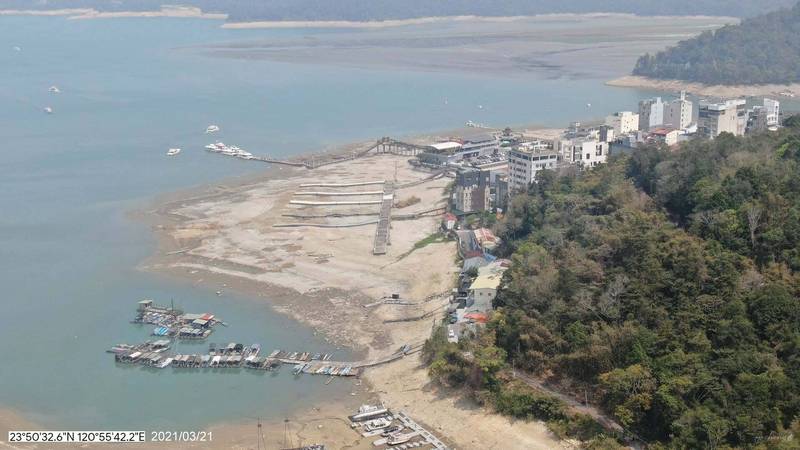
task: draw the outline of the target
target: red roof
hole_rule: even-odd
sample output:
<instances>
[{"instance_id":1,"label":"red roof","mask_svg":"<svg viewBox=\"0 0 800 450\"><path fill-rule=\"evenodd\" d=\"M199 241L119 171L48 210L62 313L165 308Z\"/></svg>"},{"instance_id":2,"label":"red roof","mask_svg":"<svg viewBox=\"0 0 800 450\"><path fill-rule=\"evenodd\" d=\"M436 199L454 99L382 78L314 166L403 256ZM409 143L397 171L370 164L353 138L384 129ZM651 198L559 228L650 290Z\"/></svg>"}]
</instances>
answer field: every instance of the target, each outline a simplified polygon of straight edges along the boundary
<instances>
[{"instance_id":1,"label":"red roof","mask_svg":"<svg viewBox=\"0 0 800 450\"><path fill-rule=\"evenodd\" d=\"M465 318L474 320L477 322L485 323L489 320L487 315L486 314L474 312L475 313L469 313L464 315Z\"/></svg>"},{"instance_id":2,"label":"red roof","mask_svg":"<svg viewBox=\"0 0 800 450\"><path fill-rule=\"evenodd\" d=\"M660 128L658 129L653 130L649 133L657 135L664 136L665 136L670 133L676 131L676 129L664 128Z\"/></svg>"},{"instance_id":3,"label":"red roof","mask_svg":"<svg viewBox=\"0 0 800 450\"><path fill-rule=\"evenodd\" d=\"M457 217L454 214L450 213L445 213L444 215L444 219L447 221L457 221Z\"/></svg>"}]
</instances>

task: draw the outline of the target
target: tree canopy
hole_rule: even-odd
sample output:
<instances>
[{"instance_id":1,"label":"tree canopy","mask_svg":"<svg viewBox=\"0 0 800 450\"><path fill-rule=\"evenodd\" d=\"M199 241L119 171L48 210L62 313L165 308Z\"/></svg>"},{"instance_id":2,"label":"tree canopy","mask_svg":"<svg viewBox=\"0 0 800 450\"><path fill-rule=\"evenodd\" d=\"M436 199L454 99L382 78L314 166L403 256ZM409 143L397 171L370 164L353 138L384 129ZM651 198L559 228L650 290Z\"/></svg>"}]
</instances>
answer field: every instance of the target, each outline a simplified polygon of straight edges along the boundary
<instances>
[{"instance_id":1,"label":"tree canopy","mask_svg":"<svg viewBox=\"0 0 800 450\"><path fill-rule=\"evenodd\" d=\"M713 32L707 31L696 37L680 42L675 46L653 55L647 54L639 57L632 74L660 79L674 79L711 84L754 84L791 83L800 80L800 4L793 7L745 20L740 24L726 26Z\"/></svg>"},{"instance_id":2,"label":"tree canopy","mask_svg":"<svg viewBox=\"0 0 800 450\"><path fill-rule=\"evenodd\" d=\"M557 379L563 385L590 392L590 397L625 427L649 441L673 448L717 448L721 447L798 448L796 436L800 428L800 182L800 128L739 139L727 134L713 141L691 141L676 151L648 146L584 173L559 174L548 172L524 194L515 196L497 230L505 243L501 253L513 260L495 301L498 308L489 326L494 343L516 367Z\"/></svg>"}]
</instances>

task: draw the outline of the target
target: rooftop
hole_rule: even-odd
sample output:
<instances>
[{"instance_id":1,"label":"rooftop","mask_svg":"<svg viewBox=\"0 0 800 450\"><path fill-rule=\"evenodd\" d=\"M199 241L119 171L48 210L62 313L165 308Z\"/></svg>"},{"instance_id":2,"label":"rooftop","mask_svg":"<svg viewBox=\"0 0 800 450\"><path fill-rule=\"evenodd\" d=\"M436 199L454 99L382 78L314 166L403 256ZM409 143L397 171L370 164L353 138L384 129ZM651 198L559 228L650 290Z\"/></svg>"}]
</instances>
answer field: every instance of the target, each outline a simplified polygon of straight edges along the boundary
<instances>
[{"instance_id":1,"label":"rooftop","mask_svg":"<svg viewBox=\"0 0 800 450\"><path fill-rule=\"evenodd\" d=\"M722 111L734 106L741 106L746 104L746 100L742 99L735 99L731 100L727 100L723 102L717 102L717 103L705 101L700 101L700 107L703 108L714 111Z\"/></svg>"},{"instance_id":2,"label":"rooftop","mask_svg":"<svg viewBox=\"0 0 800 450\"><path fill-rule=\"evenodd\" d=\"M490 273L488 274L480 275L474 280L469 289L471 290L480 289L497 289L499 286L502 279L502 273Z\"/></svg>"},{"instance_id":3,"label":"rooftop","mask_svg":"<svg viewBox=\"0 0 800 450\"><path fill-rule=\"evenodd\" d=\"M444 142L436 143L429 146L437 150L442 151L454 150L462 147L462 144L460 142L452 141L448 141Z\"/></svg>"}]
</instances>

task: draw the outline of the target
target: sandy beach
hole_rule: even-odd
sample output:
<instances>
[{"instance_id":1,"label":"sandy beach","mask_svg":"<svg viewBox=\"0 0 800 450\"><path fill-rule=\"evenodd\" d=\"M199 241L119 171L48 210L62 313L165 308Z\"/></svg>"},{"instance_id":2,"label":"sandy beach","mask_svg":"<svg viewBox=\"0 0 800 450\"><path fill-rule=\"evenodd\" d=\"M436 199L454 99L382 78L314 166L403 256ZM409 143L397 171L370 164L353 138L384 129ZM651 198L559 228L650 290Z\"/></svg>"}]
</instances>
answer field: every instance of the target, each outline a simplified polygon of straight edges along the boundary
<instances>
[{"instance_id":1,"label":"sandy beach","mask_svg":"<svg viewBox=\"0 0 800 450\"><path fill-rule=\"evenodd\" d=\"M690 93L701 96L718 97L776 96L781 97L788 93L795 95L800 95L800 83L781 85L777 84L757 85L708 85L678 80L662 80L630 75L608 81L607 85L618 87L639 88L677 92L684 90Z\"/></svg>"},{"instance_id":2,"label":"sandy beach","mask_svg":"<svg viewBox=\"0 0 800 450\"><path fill-rule=\"evenodd\" d=\"M213 289L233 289L246 293L270 307L314 328L332 341L355 349L366 360L381 358L405 344L418 345L424 342L448 300L447 295L458 272L454 242L436 243L413 250L414 244L438 230L440 213L425 215L412 220L392 220L390 250L384 255L372 255L375 224L353 226L377 214L379 205L307 206L290 204L294 199L310 200L296 192L324 189L300 186L304 184L360 183L389 180L400 186L429 179L430 173L413 170L407 162L409 156L372 155L311 170L296 168L271 169L269 174L232 185L221 184L172 198L152 212L153 225L160 242L158 254L141 265L144 270L175 275ZM456 394L432 385L417 353L399 361L367 369L362 377L364 390L358 398L372 398L390 407L403 410L456 448L554 449L570 447L553 436L542 422L514 422L489 412ZM420 202L406 208L393 208L393 214L411 215L446 205L445 189L452 179L444 177L397 189L395 202L417 196ZM339 404L302 414L302 420L310 424L327 417L345 418L352 410L350 405ZM387 305L364 307L391 293L421 304L413 306ZM343 228L279 227L283 224L301 221L339 225ZM385 320L416 317L432 312L427 319L389 323ZM375 190L374 186L347 188L347 192ZM336 200L351 201L364 196L338 196ZM263 426L283 429L283 423L268 423ZM341 217L319 218L334 211ZM356 433L350 430L343 436L356 439ZM333 448L341 448L336 441L327 443ZM224 429L233 429L242 425L223 425ZM541 135L552 135L554 130L545 130Z\"/></svg>"}]
</instances>

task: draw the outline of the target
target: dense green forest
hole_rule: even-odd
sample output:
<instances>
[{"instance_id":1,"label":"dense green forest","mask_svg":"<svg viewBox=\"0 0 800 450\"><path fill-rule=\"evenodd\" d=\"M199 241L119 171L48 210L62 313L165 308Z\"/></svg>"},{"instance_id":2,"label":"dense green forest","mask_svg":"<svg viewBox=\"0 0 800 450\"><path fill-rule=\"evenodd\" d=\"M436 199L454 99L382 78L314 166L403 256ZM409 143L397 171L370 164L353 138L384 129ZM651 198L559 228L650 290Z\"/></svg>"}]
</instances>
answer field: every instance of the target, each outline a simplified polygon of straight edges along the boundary
<instances>
[{"instance_id":1,"label":"dense green forest","mask_svg":"<svg viewBox=\"0 0 800 450\"><path fill-rule=\"evenodd\" d=\"M489 16L506 16L560 13L578 13L599 12L630 13L644 15L709 15L747 17L762 13L766 9L775 9L793 4L794 0L775 0L766 4L744 0L674 0L670 2L659 0L620 0L613 2L606 0L354 0L185 0L176 3L201 7L204 11L229 13L231 21L274 20L346 20L355 21L401 19L436 16L472 15ZM51 9L89 7L101 10L156 10L166 2L154 0L49 0L45 2L36 0L2 0L0 4L0 9Z\"/></svg>"},{"instance_id":2,"label":"dense green forest","mask_svg":"<svg viewBox=\"0 0 800 450\"><path fill-rule=\"evenodd\" d=\"M737 25L726 26L714 32L705 32L694 38L680 42L675 46L654 55L647 54L639 58L633 71L635 75L664 79L675 79L712 84L754 84L787 83L800 81L800 3L791 8L748 19Z\"/></svg>"},{"instance_id":3,"label":"dense green forest","mask_svg":"<svg viewBox=\"0 0 800 450\"><path fill-rule=\"evenodd\" d=\"M541 394L520 387L502 376L509 365L560 384L566 391L583 392L625 428L657 448L800 448L800 183L800 120L791 120L792 127L779 132L740 138L725 134L712 141L688 141L677 151L654 147L642 148L585 173L546 174L523 195L515 195L506 216L496 227L505 244L500 253L513 261L496 300L497 309L484 334L470 343L444 344L433 339L426 350L433 378L447 385L468 387L475 397L511 415L544 419L583 435L592 429L565 419L563 405L546 401Z\"/></svg>"}]
</instances>

